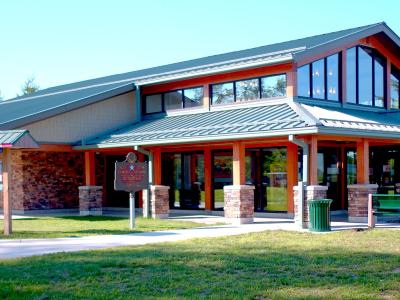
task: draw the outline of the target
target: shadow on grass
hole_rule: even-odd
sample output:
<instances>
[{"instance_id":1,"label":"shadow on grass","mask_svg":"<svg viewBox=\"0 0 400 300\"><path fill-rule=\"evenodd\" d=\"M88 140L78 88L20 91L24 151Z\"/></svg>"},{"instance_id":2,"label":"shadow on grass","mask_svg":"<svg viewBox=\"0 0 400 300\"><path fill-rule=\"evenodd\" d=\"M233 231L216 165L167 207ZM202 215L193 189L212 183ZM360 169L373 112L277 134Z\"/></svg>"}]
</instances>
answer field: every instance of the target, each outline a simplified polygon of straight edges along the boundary
<instances>
[{"instance_id":1,"label":"shadow on grass","mask_svg":"<svg viewBox=\"0 0 400 300\"><path fill-rule=\"evenodd\" d=\"M264 232L266 233L217 239L202 239L173 244L168 244L54 255L9 261L0 263L0 298L14 297L19 298L102 298L170 298L257 299L338 299L342 298L357 299L369 299L380 298L397 299L400 295L400 273L394 272L400 265L398 238L385 246L396 250L391 252L374 251L373 245L378 245L388 240L376 238L376 233L350 233L342 235L317 236L309 234ZM354 239L358 234L360 239L366 237L368 242L355 243Z\"/></svg>"}]
</instances>

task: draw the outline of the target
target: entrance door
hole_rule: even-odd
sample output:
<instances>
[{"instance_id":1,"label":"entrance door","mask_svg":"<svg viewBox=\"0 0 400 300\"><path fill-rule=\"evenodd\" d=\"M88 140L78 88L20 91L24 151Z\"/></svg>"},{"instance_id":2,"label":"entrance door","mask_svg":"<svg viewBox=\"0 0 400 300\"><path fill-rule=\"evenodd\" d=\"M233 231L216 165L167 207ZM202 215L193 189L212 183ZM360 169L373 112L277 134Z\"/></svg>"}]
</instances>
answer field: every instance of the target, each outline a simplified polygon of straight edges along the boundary
<instances>
[{"instance_id":1,"label":"entrance door","mask_svg":"<svg viewBox=\"0 0 400 300\"><path fill-rule=\"evenodd\" d=\"M285 147L275 147L274 148L254 149L249 149L246 153L246 183L255 186L254 200L255 210L258 211L269 211L282 212L287 211L287 152Z\"/></svg>"},{"instance_id":2,"label":"entrance door","mask_svg":"<svg viewBox=\"0 0 400 300\"><path fill-rule=\"evenodd\" d=\"M331 210L339 210L344 209L342 199L343 197L341 187L342 189L342 181L341 177L342 173L341 162L341 148L320 148L318 151L318 184L321 185L328 186L327 194L327 198L333 200L331 206Z\"/></svg>"}]
</instances>

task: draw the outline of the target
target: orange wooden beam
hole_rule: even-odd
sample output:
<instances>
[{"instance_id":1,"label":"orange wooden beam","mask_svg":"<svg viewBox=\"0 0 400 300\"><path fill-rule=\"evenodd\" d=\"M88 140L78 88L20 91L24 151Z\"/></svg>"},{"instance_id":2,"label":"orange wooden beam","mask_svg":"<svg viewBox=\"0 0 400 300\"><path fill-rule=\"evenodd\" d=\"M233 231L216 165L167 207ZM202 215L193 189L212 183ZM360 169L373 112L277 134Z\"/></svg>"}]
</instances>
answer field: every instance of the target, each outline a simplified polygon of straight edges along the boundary
<instances>
[{"instance_id":1,"label":"orange wooden beam","mask_svg":"<svg viewBox=\"0 0 400 300\"><path fill-rule=\"evenodd\" d=\"M161 185L162 176L161 163L161 149L157 147L158 148L154 148L153 153L153 184L156 185Z\"/></svg>"},{"instance_id":2,"label":"orange wooden beam","mask_svg":"<svg viewBox=\"0 0 400 300\"><path fill-rule=\"evenodd\" d=\"M204 151L204 179L205 199L205 209L208 210L212 210L212 170L213 166L212 165L212 158L211 151L209 148L205 148Z\"/></svg>"},{"instance_id":3,"label":"orange wooden beam","mask_svg":"<svg viewBox=\"0 0 400 300\"><path fill-rule=\"evenodd\" d=\"M287 89L286 91L287 97L293 97L297 95L297 66L298 65L294 64L291 70L287 72Z\"/></svg>"},{"instance_id":4,"label":"orange wooden beam","mask_svg":"<svg viewBox=\"0 0 400 300\"><path fill-rule=\"evenodd\" d=\"M288 212L293 214L294 210L294 196L293 189L296 184L297 186L298 178L298 146L294 144L292 144L287 146L287 185L288 191L287 189L288 201Z\"/></svg>"},{"instance_id":5,"label":"orange wooden beam","mask_svg":"<svg viewBox=\"0 0 400 300\"><path fill-rule=\"evenodd\" d=\"M358 184L368 184L369 182L369 141L366 139L362 139L362 141L358 142L357 145L357 181Z\"/></svg>"},{"instance_id":6,"label":"orange wooden beam","mask_svg":"<svg viewBox=\"0 0 400 300\"><path fill-rule=\"evenodd\" d=\"M12 204L10 198L9 192L11 175L11 149L7 148L3 148L2 160L2 164L3 190L2 189L3 197L3 205L4 227L4 235L10 235L12 232Z\"/></svg>"},{"instance_id":7,"label":"orange wooden beam","mask_svg":"<svg viewBox=\"0 0 400 300\"><path fill-rule=\"evenodd\" d=\"M233 147L233 185L244 185L245 183L245 148L243 143L241 142L234 142Z\"/></svg>"},{"instance_id":8,"label":"orange wooden beam","mask_svg":"<svg viewBox=\"0 0 400 300\"><path fill-rule=\"evenodd\" d=\"M310 143L309 160L310 160L309 167L309 181L310 185L318 185L318 145L317 136L313 135L312 134Z\"/></svg>"},{"instance_id":9,"label":"orange wooden beam","mask_svg":"<svg viewBox=\"0 0 400 300\"><path fill-rule=\"evenodd\" d=\"M85 154L85 185L90 186L96 185L95 170L95 153L93 152L86 151Z\"/></svg>"}]
</instances>

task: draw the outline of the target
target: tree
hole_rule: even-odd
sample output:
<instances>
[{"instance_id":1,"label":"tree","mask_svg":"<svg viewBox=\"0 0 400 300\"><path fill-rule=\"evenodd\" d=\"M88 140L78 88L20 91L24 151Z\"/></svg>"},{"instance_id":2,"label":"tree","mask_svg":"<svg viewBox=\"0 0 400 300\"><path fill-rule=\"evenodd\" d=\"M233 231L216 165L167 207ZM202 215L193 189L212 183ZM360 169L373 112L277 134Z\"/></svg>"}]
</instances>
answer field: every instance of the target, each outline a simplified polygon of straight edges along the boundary
<instances>
[{"instance_id":1,"label":"tree","mask_svg":"<svg viewBox=\"0 0 400 300\"><path fill-rule=\"evenodd\" d=\"M21 88L22 95L17 95L20 96L30 94L31 94L39 90L40 87L39 86L35 81L35 79L32 75L32 77L29 77L24 83Z\"/></svg>"}]
</instances>

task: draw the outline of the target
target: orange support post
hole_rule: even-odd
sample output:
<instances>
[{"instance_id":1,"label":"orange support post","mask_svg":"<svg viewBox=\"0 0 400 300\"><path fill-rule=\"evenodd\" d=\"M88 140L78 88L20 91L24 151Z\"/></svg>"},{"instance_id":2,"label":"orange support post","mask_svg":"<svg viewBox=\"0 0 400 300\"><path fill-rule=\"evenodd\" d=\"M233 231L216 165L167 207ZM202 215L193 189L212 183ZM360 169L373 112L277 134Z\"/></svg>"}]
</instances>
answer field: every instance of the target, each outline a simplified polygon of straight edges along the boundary
<instances>
[{"instance_id":1,"label":"orange support post","mask_svg":"<svg viewBox=\"0 0 400 300\"><path fill-rule=\"evenodd\" d=\"M298 146L294 144L289 144L287 148L287 184L288 208L288 212L293 214L294 210L294 196L293 189L296 184L297 186L298 178Z\"/></svg>"},{"instance_id":2,"label":"orange support post","mask_svg":"<svg viewBox=\"0 0 400 300\"><path fill-rule=\"evenodd\" d=\"M357 142L357 157L356 155L357 161L357 183L360 184L368 184L369 182L369 144L368 140L364 139L360 140L362 141Z\"/></svg>"},{"instance_id":3,"label":"orange support post","mask_svg":"<svg viewBox=\"0 0 400 300\"><path fill-rule=\"evenodd\" d=\"M161 149L159 148L155 148L153 151L153 184L156 185L161 185L162 176L161 165Z\"/></svg>"},{"instance_id":4,"label":"orange support post","mask_svg":"<svg viewBox=\"0 0 400 300\"><path fill-rule=\"evenodd\" d=\"M205 209L208 210L212 210L212 160L211 151L209 148L205 148L207 149L204 149L204 179L205 199Z\"/></svg>"},{"instance_id":5,"label":"orange support post","mask_svg":"<svg viewBox=\"0 0 400 300\"><path fill-rule=\"evenodd\" d=\"M233 147L233 185L244 185L245 183L245 148L243 143L239 142L234 142Z\"/></svg>"},{"instance_id":6,"label":"orange support post","mask_svg":"<svg viewBox=\"0 0 400 300\"><path fill-rule=\"evenodd\" d=\"M9 195L9 183L11 178L10 174L11 166L11 149L7 148L3 148L2 163L3 191L3 206L4 228L4 235L10 235L12 232L12 204Z\"/></svg>"},{"instance_id":7,"label":"orange support post","mask_svg":"<svg viewBox=\"0 0 400 300\"><path fill-rule=\"evenodd\" d=\"M310 150L310 158L309 181L310 185L318 185L318 144L316 135L311 137Z\"/></svg>"},{"instance_id":8,"label":"orange support post","mask_svg":"<svg viewBox=\"0 0 400 300\"><path fill-rule=\"evenodd\" d=\"M95 153L90 151L86 151L85 154L85 185L89 186L93 186L96 185L95 172Z\"/></svg>"}]
</instances>

